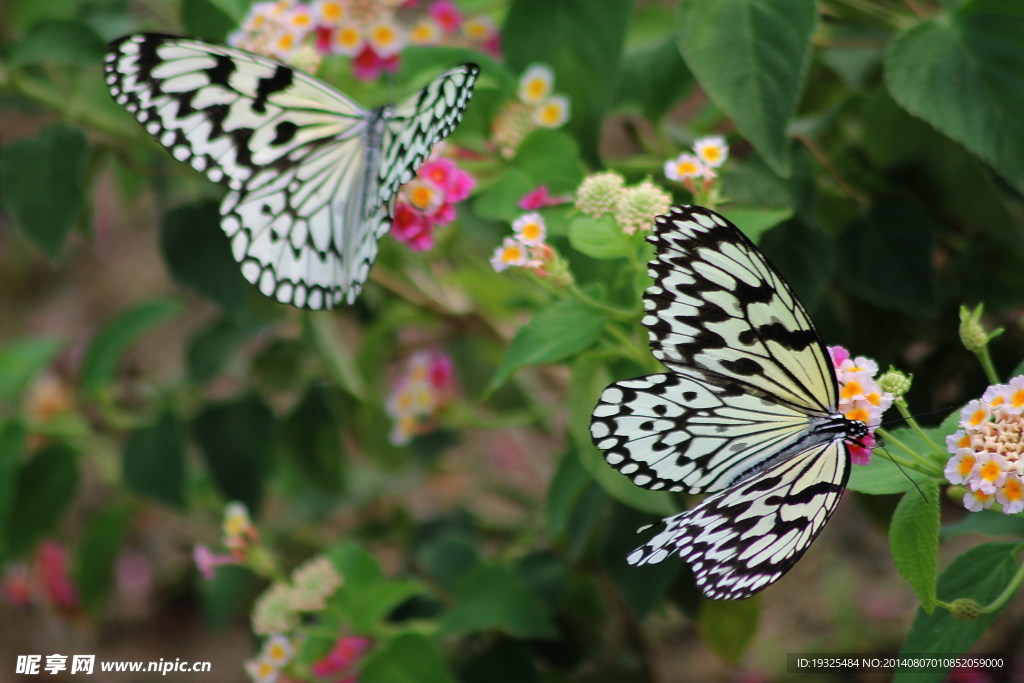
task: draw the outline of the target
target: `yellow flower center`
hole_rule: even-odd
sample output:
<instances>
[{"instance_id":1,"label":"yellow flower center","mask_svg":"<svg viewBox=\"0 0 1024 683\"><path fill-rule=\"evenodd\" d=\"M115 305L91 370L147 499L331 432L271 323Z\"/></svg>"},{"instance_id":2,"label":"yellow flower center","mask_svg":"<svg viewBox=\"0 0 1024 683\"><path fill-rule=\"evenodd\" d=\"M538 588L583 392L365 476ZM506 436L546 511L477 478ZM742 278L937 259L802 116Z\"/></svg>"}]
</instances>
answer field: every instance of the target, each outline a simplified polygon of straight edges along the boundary
<instances>
[{"instance_id":1,"label":"yellow flower center","mask_svg":"<svg viewBox=\"0 0 1024 683\"><path fill-rule=\"evenodd\" d=\"M285 51L291 50L294 46L295 42L295 36L287 32L278 39L277 44L278 49Z\"/></svg>"},{"instance_id":2,"label":"yellow flower center","mask_svg":"<svg viewBox=\"0 0 1024 683\"><path fill-rule=\"evenodd\" d=\"M488 35L488 28L483 22L469 20L463 26L464 31L469 38L478 40L486 38Z\"/></svg>"},{"instance_id":3,"label":"yellow flower center","mask_svg":"<svg viewBox=\"0 0 1024 683\"><path fill-rule=\"evenodd\" d=\"M306 28L312 25L312 21L310 15L303 13L293 15L293 16L291 21L293 25L299 28Z\"/></svg>"},{"instance_id":4,"label":"yellow flower center","mask_svg":"<svg viewBox=\"0 0 1024 683\"><path fill-rule=\"evenodd\" d=\"M416 185L410 193L410 199L412 204L417 208L422 210L430 205L434 195L433 191L428 187L424 185Z\"/></svg>"},{"instance_id":5,"label":"yellow flower center","mask_svg":"<svg viewBox=\"0 0 1024 683\"><path fill-rule=\"evenodd\" d=\"M512 263L522 259L523 255L521 248L514 246L508 246L503 252L502 257L502 261L506 263Z\"/></svg>"},{"instance_id":6,"label":"yellow flower center","mask_svg":"<svg viewBox=\"0 0 1024 683\"><path fill-rule=\"evenodd\" d=\"M1002 473L1002 469L999 464L994 461L989 461L981 468L980 475L983 480L991 482L995 481Z\"/></svg>"},{"instance_id":7,"label":"yellow flower center","mask_svg":"<svg viewBox=\"0 0 1024 683\"><path fill-rule=\"evenodd\" d=\"M698 174L698 167L693 161L688 160L680 162L677 166L677 173L681 176L692 176Z\"/></svg>"},{"instance_id":8,"label":"yellow flower center","mask_svg":"<svg viewBox=\"0 0 1024 683\"><path fill-rule=\"evenodd\" d=\"M1008 477L1003 487L1003 494L1008 502L1015 502L1024 499L1024 485L1019 478L1010 476L1012 477Z\"/></svg>"},{"instance_id":9,"label":"yellow flower center","mask_svg":"<svg viewBox=\"0 0 1024 683\"><path fill-rule=\"evenodd\" d=\"M430 25L425 23L421 23L414 27L411 33L411 40L418 42L425 42L431 40L434 33Z\"/></svg>"},{"instance_id":10,"label":"yellow flower center","mask_svg":"<svg viewBox=\"0 0 1024 683\"><path fill-rule=\"evenodd\" d=\"M386 46L395 42L396 38L395 31L389 26L384 25L375 27L373 31L374 41L381 46Z\"/></svg>"},{"instance_id":11,"label":"yellow flower center","mask_svg":"<svg viewBox=\"0 0 1024 683\"><path fill-rule=\"evenodd\" d=\"M841 391L841 398L850 399L863 393L863 387L859 382L855 380L847 381Z\"/></svg>"},{"instance_id":12,"label":"yellow flower center","mask_svg":"<svg viewBox=\"0 0 1024 683\"><path fill-rule=\"evenodd\" d=\"M523 226L521 230L521 233L524 239L534 241L540 239L541 235L541 229L539 225L533 221Z\"/></svg>"},{"instance_id":13,"label":"yellow flower center","mask_svg":"<svg viewBox=\"0 0 1024 683\"><path fill-rule=\"evenodd\" d=\"M986 410L978 409L971 415L968 424L975 427L981 424L986 420L988 416Z\"/></svg>"},{"instance_id":14,"label":"yellow flower center","mask_svg":"<svg viewBox=\"0 0 1024 683\"><path fill-rule=\"evenodd\" d=\"M344 15L344 10L341 3L326 3L321 6L322 17L329 22L338 22Z\"/></svg>"},{"instance_id":15,"label":"yellow flower center","mask_svg":"<svg viewBox=\"0 0 1024 683\"><path fill-rule=\"evenodd\" d=\"M967 477L971 472L975 466L976 460L974 456L966 455L960 461L957 469L961 477Z\"/></svg>"},{"instance_id":16,"label":"yellow flower center","mask_svg":"<svg viewBox=\"0 0 1024 683\"><path fill-rule=\"evenodd\" d=\"M712 162L716 161L721 158L721 150L716 147L707 147L702 150L702 156L709 161Z\"/></svg>"},{"instance_id":17,"label":"yellow flower center","mask_svg":"<svg viewBox=\"0 0 1024 683\"><path fill-rule=\"evenodd\" d=\"M1017 408L1024 405L1024 389L1017 389L1012 395L1010 400L1012 405Z\"/></svg>"},{"instance_id":18,"label":"yellow flower center","mask_svg":"<svg viewBox=\"0 0 1024 683\"><path fill-rule=\"evenodd\" d=\"M855 408L844 415L850 420L857 421L866 423L870 417L868 411L862 408Z\"/></svg>"},{"instance_id":19,"label":"yellow flower center","mask_svg":"<svg viewBox=\"0 0 1024 683\"><path fill-rule=\"evenodd\" d=\"M336 42L343 47L350 48L359 44L360 40L360 34L354 27L346 27L337 31L336 36Z\"/></svg>"},{"instance_id":20,"label":"yellow flower center","mask_svg":"<svg viewBox=\"0 0 1024 683\"><path fill-rule=\"evenodd\" d=\"M552 103L544 106L541 113L541 119L545 124L553 126L559 124L562 114L562 109L556 104Z\"/></svg>"},{"instance_id":21,"label":"yellow flower center","mask_svg":"<svg viewBox=\"0 0 1024 683\"><path fill-rule=\"evenodd\" d=\"M547 84L543 79L535 78L527 85L526 90L531 100L536 100L541 98L546 94L547 88Z\"/></svg>"}]
</instances>

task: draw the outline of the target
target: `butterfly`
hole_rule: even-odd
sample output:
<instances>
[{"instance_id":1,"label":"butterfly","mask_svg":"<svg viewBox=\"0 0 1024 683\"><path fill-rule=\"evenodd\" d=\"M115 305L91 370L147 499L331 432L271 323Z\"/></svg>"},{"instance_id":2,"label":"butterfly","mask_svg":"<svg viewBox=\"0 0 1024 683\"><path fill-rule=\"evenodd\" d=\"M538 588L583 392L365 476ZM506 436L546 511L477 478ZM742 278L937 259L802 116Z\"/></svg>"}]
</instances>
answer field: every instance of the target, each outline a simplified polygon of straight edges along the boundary
<instances>
[{"instance_id":1,"label":"butterfly","mask_svg":"<svg viewBox=\"0 0 1024 683\"><path fill-rule=\"evenodd\" d=\"M632 566L660 562L675 553L689 563L699 588L711 599L745 599L775 582L797 562L824 526L845 489L851 467L847 443L857 443L870 432L865 423L848 419L838 411L838 381L824 344L795 293L752 242L733 224L713 211L697 206L673 206L667 215L656 217L653 234L647 238L657 249L648 269L654 284L644 292L644 318L652 354L668 371L613 383L604 390L592 415L591 436L607 462L638 485L649 489L713 494L691 509L663 520L660 532L626 557Z\"/></svg>"},{"instance_id":2,"label":"butterfly","mask_svg":"<svg viewBox=\"0 0 1024 683\"><path fill-rule=\"evenodd\" d=\"M291 67L249 52L198 40L155 34L134 34L110 43L105 60L106 81L112 94L172 156L229 188L220 205L221 224L244 277L268 297L305 309L324 309L356 299L375 259L378 239L388 232L397 190L412 178L432 147L450 134L462 117L480 70L475 64L464 64L440 75L403 103L366 110L325 83Z\"/></svg>"}]
</instances>

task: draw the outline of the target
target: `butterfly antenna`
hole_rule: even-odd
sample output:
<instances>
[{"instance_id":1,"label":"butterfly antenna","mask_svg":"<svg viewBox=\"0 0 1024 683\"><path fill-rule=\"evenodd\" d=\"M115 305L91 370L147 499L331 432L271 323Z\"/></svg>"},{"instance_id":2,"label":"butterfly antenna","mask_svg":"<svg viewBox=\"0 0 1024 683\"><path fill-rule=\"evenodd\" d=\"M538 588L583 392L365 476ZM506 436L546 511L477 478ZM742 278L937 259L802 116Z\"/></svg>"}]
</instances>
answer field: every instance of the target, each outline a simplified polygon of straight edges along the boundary
<instances>
[{"instance_id":1,"label":"butterfly antenna","mask_svg":"<svg viewBox=\"0 0 1024 683\"><path fill-rule=\"evenodd\" d=\"M927 501L928 500L926 495L913 478L911 478L908 474L889 452L882 443L877 443L875 448L882 450L888 458L911 483L921 496L923 500ZM876 438L881 442L881 435L876 435Z\"/></svg>"}]
</instances>

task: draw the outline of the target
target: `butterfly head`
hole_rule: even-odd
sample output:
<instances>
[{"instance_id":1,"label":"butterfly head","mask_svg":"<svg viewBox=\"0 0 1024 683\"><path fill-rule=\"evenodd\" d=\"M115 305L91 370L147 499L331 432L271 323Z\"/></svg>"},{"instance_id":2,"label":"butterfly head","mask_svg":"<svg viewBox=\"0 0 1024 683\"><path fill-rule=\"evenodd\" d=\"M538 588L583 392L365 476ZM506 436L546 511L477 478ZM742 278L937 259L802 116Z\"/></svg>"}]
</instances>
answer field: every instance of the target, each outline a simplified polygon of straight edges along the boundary
<instances>
[{"instance_id":1,"label":"butterfly head","mask_svg":"<svg viewBox=\"0 0 1024 683\"><path fill-rule=\"evenodd\" d=\"M859 420L852 420L844 417L845 436L843 440L864 447L868 447L861 441L870 434L870 429L867 424Z\"/></svg>"}]
</instances>

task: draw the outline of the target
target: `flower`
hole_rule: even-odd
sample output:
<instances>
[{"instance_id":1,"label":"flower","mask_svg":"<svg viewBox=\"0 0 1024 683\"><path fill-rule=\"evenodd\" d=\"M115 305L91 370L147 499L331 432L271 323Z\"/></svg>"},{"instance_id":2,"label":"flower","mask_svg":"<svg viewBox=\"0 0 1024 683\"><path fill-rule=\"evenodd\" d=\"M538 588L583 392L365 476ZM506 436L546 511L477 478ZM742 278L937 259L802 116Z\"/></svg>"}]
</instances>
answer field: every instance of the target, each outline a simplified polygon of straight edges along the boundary
<instances>
[{"instance_id":1,"label":"flower","mask_svg":"<svg viewBox=\"0 0 1024 683\"><path fill-rule=\"evenodd\" d=\"M536 213L529 213L522 216L513 222L512 226L518 240L523 244L529 246L537 246L543 243L546 236L546 227L542 216Z\"/></svg>"},{"instance_id":2,"label":"flower","mask_svg":"<svg viewBox=\"0 0 1024 683\"><path fill-rule=\"evenodd\" d=\"M429 16L446 32L451 33L458 31L462 23L463 19L462 15L450 0L438 0L430 6L428 12Z\"/></svg>"},{"instance_id":3,"label":"flower","mask_svg":"<svg viewBox=\"0 0 1024 683\"><path fill-rule=\"evenodd\" d=\"M725 142L724 138L720 136L712 136L699 139L695 142L693 147L696 154L705 165L710 168L716 168L721 166L727 159L729 149Z\"/></svg>"},{"instance_id":4,"label":"flower","mask_svg":"<svg viewBox=\"0 0 1024 683\"><path fill-rule=\"evenodd\" d=\"M431 422L454 397L456 388L454 374L454 366L450 357L438 349L419 351L408 357L404 363L402 373L395 382L386 405L387 412L395 421L391 437L392 444L406 444L412 437L427 430Z\"/></svg>"},{"instance_id":5,"label":"flower","mask_svg":"<svg viewBox=\"0 0 1024 683\"><path fill-rule=\"evenodd\" d=\"M261 651L260 657L273 664L279 669L286 665L292 658L295 652L295 648L292 642L287 636L280 634L275 634L266 640Z\"/></svg>"},{"instance_id":6,"label":"flower","mask_svg":"<svg viewBox=\"0 0 1024 683\"><path fill-rule=\"evenodd\" d=\"M345 17L347 12L343 0L314 0L312 7L312 12L316 22L320 25L329 26L338 26Z\"/></svg>"},{"instance_id":7,"label":"flower","mask_svg":"<svg viewBox=\"0 0 1024 683\"><path fill-rule=\"evenodd\" d=\"M856 464L867 464L870 460L870 454L875 444L874 429L881 423L881 415L893 404L893 396L881 388L874 378L878 371L878 366L873 360L860 356L853 358L844 347L834 346L828 348L840 390L837 409L848 419L863 422L869 429L868 434L857 442L848 444L852 462Z\"/></svg>"},{"instance_id":8,"label":"flower","mask_svg":"<svg viewBox=\"0 0 1024 683\"><path fill-rule=\"evenodd\" d=\"M947 449L952 453L943 473L951 483L964 485L968 488L963 500L965 508L974 511L988 508L998 502L1005 514L1016 514L1024 510L1024 420L1021 407L1024 402L1024 376L1017 376L1005 384L989 386L980 398L969 401L961 411L958 430L946 438Z\"/></svg>"},{"instance_id":9,"label":"flower","mask_svg":"<svg viewBox=\"0 0 1024 683\"><path fill-rule=\"evenodd\" d=\"M699 157L686 153L665 162L664 171L667 178L676 181L681 181L687 178L699 178L703 176L706 171L704 164Z\"/></svg>"},{"instance_id":10,"label":"flower","mask_svg":"<svg viewBox=\"0 0 1024 683\"><path fill-rule=\"evenodd\" d=\"M548 98L537 107L534 111L534 121L539 125L546 128L558 128L569 120L570 104L567 96L555 94Z\"/></svg>"},{"instance_id":11,"label":"flower","mask_svg":"<svg viewBox=\"0 0 1024 683\"><path fill-rule=\"evenodd\" d=\"M365 48L365 42L363 36L356 24L346 23L339 25L333 32L330 44L331 52L345 56L354 57L362 53Z\"/></svg>"},{"instance_id":12,"label":"flower","mask_svg":"<svg viewBox=\"0 0 1024 683\"><path fill-rule=\"evenodd\" d=\"M332 596L342 584L342 578L338 573L333 563L327 557L319 556L296 568L292 574L292 605L296 610L306 612L323 610L326 605L326 600Z\"/></svg>"},{"instance_id":13,"label":"flower","mask_svg":"<svg viewBox=\"0 0 1024 683\"><path fill-rule=\"evenodd\" d=\"M337 676L345 673L351 669L371 646L372 642L369 638L354 636L343 636L336 641L331 651L311 665L310 670L317 677Z\"/></svg>"},{"instance_id":14,"label":"flower","mask_svg":"<svg viewBox=\"0 0 1024 683\"><path fill-rule=\"evenodd\" d=\"M195 545L193 552L193 560L201 576L206 580L212 580L215 575L216 567L223 565L237 564L238 560L234 555L220 554L216 554L207 547L203 545Z\"/></svg>"},{"instance_id":15,"label":"flower","mask_svg":"<svg viewBox=\"0 0 1024 683\"><path fill-rule=\"evenodd\" d=\"M258 657L248 661L245 664L246 671L255 683L274 683L279 680L280 670L272 661L265 657L259 656Z\"/></svg>"},{"instance_id":16,"label":"flower","mask_svg":"<svg viewBox=\"0 0 1024 683\"><path fill-rule=\"evenodd\" d=\"M442 37L441 30L437 22L430 18L424 18L415 24L410 30L409 35L409 39L412 44L419 45L434 45L439 43Z\"/></svg>"},{"instance_id":17,"label":"flower","mask_svg":"<svg viewBox=\"0 0 1024 683\"><path fill-rule=\"evenodd\" d=\"M432 224L427 217L418 213L408 204L399 201L396 205L392 222L391 233L396 240L407 245L413 251L425 251L431 249L434 243L433 233L434 229Z\"/></svg>"},{"instance_id":18,"label":"flower","mask_svg":"<svg viewBox=\"0 0 1024 683\"><path fill-rule=\"evenodd\" d=\"M252 627L253 632L258 635L271 635L288 632L298 624L298 615L292 604L292 591L288 584L281 582L275 582L256 600L251 617Z\"/></svg>"},{"instance_id":19,"label":"flower","mask_svg":"<svg viewBox=\"0 0 1024 683\"><path fill-rule=\"evenodd\" d=\"M590 175L585 178L577 190L575 202L576 208L591 217L598 218L615 210L624 193L625 180L620 174L608 171Z\"/></svg>"},{"instance_id":20,"label":"flower","mask_svg":"<svg viewBox=\"0 0 1024 683\"><path fill-rule=\"evenodd\" d=\"M415 178L404 186L395 208L391 232L397 240L408 245L413 251L425 251L433 247L435 228L454 222L457 214L454 204L467 198L476 185L476 180L449 159L439 158L423 163Z\"/></svg>"},{"instance_id":21,"label":"flower","mask_svg":"<svg viewBox=\"0 0 1024 683\"><path fill-rule=\"evenodd\" d=\"M521 102L530 105L539 105L548 99L552 92L554 80L554 74L551 68L544 64L534 64L527 68L520 78L517 93Z\"/></svg>"},{"instance_id":22,"label":"flower","mask_svg":"<svg viewBox=\"0 0 1024 683\"><path fill-rule=\"evenodd\" d=\"M550 195L547 185L540 185L534 190L530 192L521 199L518 204L518 208L528 211L535 210L549 206L553 206L565 203L571 201L573 197L567 196L554 196Z\"/></svg>"},{"instance_id":23,"label":"flower","mask_svg":"<svg viewBox=\"0 0 1024 683\"><path fill-rule=\"evenodd\" d=\"M531 108L520 102L511 102L502 108L495 117L492 126L492 139L504 157L512 158L520 144L532 130L536 128Z\"/></svg>"},{"instance_id":24,"label":"flower","mask_svg":"<svg viewBox=\"0 0 1024 683\"><path fill-rule=\"evenodd\" d=\"M67 549L56 541L46 539L37 546L35 557L35 565L40 581L43 596L56 608L68 610L77 607L79 600L76 588L70 577L70 564Z\"/></svg>"},{"instance_id":25,"label":"flower","mask_svg":"<svg viewBox=\"0 0 1024 683\"><path fill-rule=\"evenodd\" d=\"M491 263L496 272L500 272L505 270L511 266L525 266L529 259L529 252L525 244L514 238L506 237L503 241L501 246L496 249L491 259Z\"/></svg>"},{"instance_id":26,"label":"flower","mask_svg":"<svg viewBox=\"0 0 1024 683\"><path fill-rule=\"evenodd\" d=\"M258 542L259 538L258 532L252 522L247 509L243 503L235 501L227 504L222 525L222 529L224 537L223 544L228 548L239 558L243 557L247 549L252 545Z\"/></svg>"},{"instance_id":27,"label":"flower","mask_svg":"<svg viewBox=\"0 0 1024 683\"><path fill-rule=\"evenodd\" d=\"M366 35L366 41L376 55L383 59L395 56L406 44L406 35L393 21L381 19L375 22L369 26Z\"/></svg>"},{"instance_id":28,"label":"flower","mask_svg":"<svg viewBox=\"0 0 1024 683\"><path fill-rule=\"evenodd\" d=\"M615 218L626 234L633 234L641 230L648 230L652 227L654 217L667 213L671 205L672 200L670 195L649 181L645 181L636 187L626 189L621 196L615 209Z\"/></svg>"}]
</instances>

